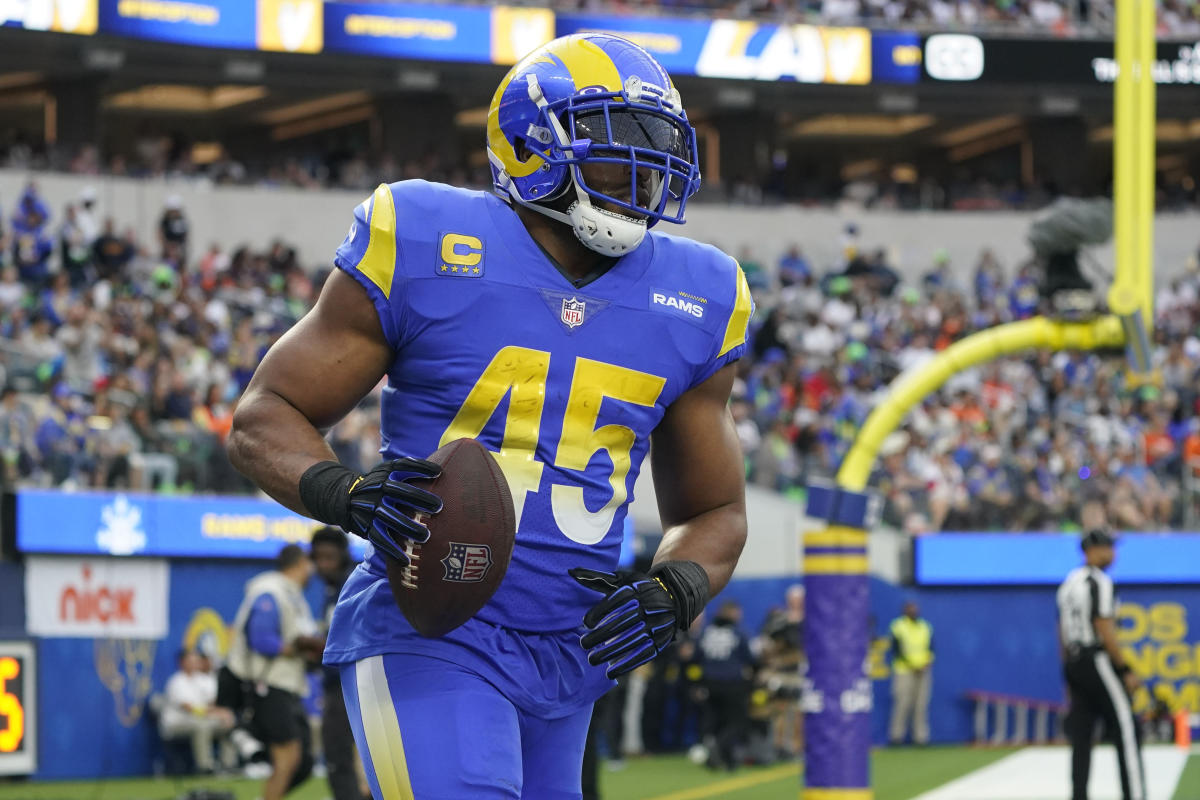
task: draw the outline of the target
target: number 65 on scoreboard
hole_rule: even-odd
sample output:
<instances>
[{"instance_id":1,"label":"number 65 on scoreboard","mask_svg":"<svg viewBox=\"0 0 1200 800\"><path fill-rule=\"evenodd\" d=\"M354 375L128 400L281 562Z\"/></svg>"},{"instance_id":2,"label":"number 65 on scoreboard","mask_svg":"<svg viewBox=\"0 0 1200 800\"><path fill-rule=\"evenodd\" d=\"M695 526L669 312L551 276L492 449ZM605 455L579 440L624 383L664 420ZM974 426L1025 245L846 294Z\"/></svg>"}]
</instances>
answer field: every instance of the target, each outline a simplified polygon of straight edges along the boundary
<instances>
[{"instance_id":1,"label":"number 65 on scoreboard","mask_svg":"<svg viewBox=\"0 0 1200 800\"><path fill-rule=\"evenodd\" d=\"M36 657L33 644L26 641L0 641L0 776L32 774L36 769Z\"/></svg>"}]
</instances>

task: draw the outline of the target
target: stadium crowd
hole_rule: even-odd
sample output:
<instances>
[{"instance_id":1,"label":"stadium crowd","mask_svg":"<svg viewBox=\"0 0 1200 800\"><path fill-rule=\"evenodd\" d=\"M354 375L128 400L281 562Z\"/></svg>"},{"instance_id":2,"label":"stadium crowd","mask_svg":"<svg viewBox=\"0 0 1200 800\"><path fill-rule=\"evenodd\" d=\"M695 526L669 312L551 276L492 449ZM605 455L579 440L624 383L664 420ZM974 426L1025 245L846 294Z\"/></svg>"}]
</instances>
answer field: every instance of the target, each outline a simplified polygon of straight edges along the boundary
<instances>
[{"instance_id":1,"label":"stadium crowd","mask_svg":"<svg viewBox=\"0 0 1200 800\"><path fill-rule=\"evenodd\" d=\"M1057 36L1083 36L1111 33L1115 22L1114 0L535 0L530 4L548 6L558 11L583 11L610 14L698 14L817 24L851 25L942 30L979 30L998 29ZM1158 35L1194 35L1200 32L1200 4L1194 0L1159 0L1157 12ZM397 0L370 0L377 4L391 4Z\"/></svg>"},{"instance_id":2,"label":"stadium crowd","mask_svg":"<svg viewBox=\"0 0 1200 800\"><path fill-rule=\"evenodd\" d=\"M814 24L848 25L939 30L994 30L1066 37L1111 34L1115 18L1113 0L921 0L570 0L550 3L553 7L612 13L705 13ZM1200 32L1200 5L1192 0L1164 0L1158 4L1157 29L1159 35L1194 35Z\"/></svg>"},{"instance_id":3,"label":"stadium crowd","mask_svg":"<svg viewBox=\"0 0 1200 800\"><path fill-rule=\"evenodd\" d=\"M0 411L0 446L5 484L238 493L252 488L229 465L222 448L234 404L267 348L310 307L325 274L305 269L285 242L198 245L178 198L168 199L155 243L139 242L101 207L89 188L56 219L31 183L17 202L0 240L0 366L4 374ZM1158 296L1155 362L1160 379L1140 385L1127 378L1120 354L1046 354L1006 359L960 375L922 403L884 444L873 484L887 496L886 521L915 534L948 529L1039 529L1106 516L1119 526L1140 530L1178 525L1190 518L1192 468L1200 462L1200 418L1195 387L1200 356L1200 275L1195 264ZM752 483L784 492L799 492L810 479L831 476L891 378L974 331L1037 313L1040 299L1033 265L1002 265L985 249L974 267L951 264L941 255L915 286L902 283L882 247L867 247L852 226L844 232L845 258L838 264L811 264L796 246L772 266L751 249L737 253L758 298L750 357L744 359L732 407ZM334 449L345 464L358 470L375 462L378 443L378 391L330 433Z\"/></svg>"},{"instance_id":4,"label":"stadium crowd","mask_svg":"<svg viewBox=\"0 0 1200 800\"><path fill-rule=\"evenodd\" d=\"M0 362L4 375L0 417L4 483L70 487L131 487L143 489L236 492L252 488L229 464L222 445L230 427L232 407L269 345L308 309L323 278L303 271L292 249L278 240L259 248L194 247L185 210L176 198L168 199L155 244L141 242L98 209L95 194L88 189L56 220L30 184L0 236ZM364 407L347 418L333 434L335 449L347 464L373 463L378 442L372 410Z\"/></svg>"},{"instance_id":5,"label":"stadium crowd","mask_svg":"<svg viewBox=\"0 0 1200 800\"><path fill-rule=\"evenodd\" d=\"M1195 385L1200 358L1200 274L1195 265L1158 294L1154 359L1158 379L1140 383L1126 373L1122 353L1040 353L1024 358L1008 358L959 374L910 413L902 428L884 441L872 483L887 497L885 521L915 534L948 529L1054 529L1067 520L1085 527L1109 520L1118 527L1143 530L1170 527L1190 518L1193 470L1200 462L1200 426ZM986 249L972 270L939 256L917 285L904 285L887 263L886 250L860 247L852 227L846 234L845 261L821 277L797 246L778 265L778 285L760 264L742 257L756 290L760 320L733 406L752 482L787 492L836 471L868 413L882 400L888 382L901 371L926 362L954 342L975 331L1036 314L1041 306L1037 268L1030 262L1008 273Z\"/></svg>"}]
</instances>

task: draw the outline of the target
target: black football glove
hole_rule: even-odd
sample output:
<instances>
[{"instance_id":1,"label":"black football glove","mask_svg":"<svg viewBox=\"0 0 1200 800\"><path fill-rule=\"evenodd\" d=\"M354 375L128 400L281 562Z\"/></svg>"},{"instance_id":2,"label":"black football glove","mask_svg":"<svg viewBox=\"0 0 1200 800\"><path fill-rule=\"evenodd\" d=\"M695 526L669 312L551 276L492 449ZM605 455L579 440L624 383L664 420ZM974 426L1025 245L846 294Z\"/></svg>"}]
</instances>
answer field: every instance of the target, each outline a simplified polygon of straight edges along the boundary
<instances>
[{"instance_id":1,"label":"black football glove","mask_svg":"<svg viewBox=\"0 0 1200 800\"><path fill-rule=\"evenodd\" d=\"M629 672L653 659L673 641L677 624L676 603L660 580L640 573L608 573L579 567L569 570L569 574L584 587L606 595L584 615L584 625L589 629L580 639L582 647L588 651L588 662L594 666L608 662L606 674L610 679Z\"/></svg>"},{"instance_id":2,"label":"black football glove","mask_svg":"<svg viewBox=\"0 0 1200 800\"><path fill-rule=\"evenodd\" d=\"M316 519L367 539L386 554L406 564L408 559L403 546L405 539L424 544L430 537L428 528L413 517L419 514L436 514L443 508L441 498L408 482L414 479L435 478L442 472L440 466L424 459L406 457L380 463L364 475L358 475L336 462L320 462L306 471L299 484L301 500Z\"/></svg>"}]
</instances>

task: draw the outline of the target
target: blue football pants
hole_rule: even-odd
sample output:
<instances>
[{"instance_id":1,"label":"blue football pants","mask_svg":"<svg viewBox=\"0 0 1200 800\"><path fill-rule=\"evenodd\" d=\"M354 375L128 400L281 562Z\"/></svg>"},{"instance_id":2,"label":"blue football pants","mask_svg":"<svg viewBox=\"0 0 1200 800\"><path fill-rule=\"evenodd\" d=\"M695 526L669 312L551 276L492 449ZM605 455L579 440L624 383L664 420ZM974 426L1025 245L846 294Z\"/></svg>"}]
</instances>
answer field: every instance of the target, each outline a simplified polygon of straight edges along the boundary
<instances>
[{"instance_id":1,"label":"blue football pants","mask_svg":"<svg viewBox=\"0 0 1200 800\"><path fill-rule=\"evenodd\" d=\"M340 672L348 715L374 800L580 800L583 752L592 709L591 704L560 719L546 720L522 712L480 675L445 660L419 655L389 653L342 666Z\"/></svg>"}]
</instances>

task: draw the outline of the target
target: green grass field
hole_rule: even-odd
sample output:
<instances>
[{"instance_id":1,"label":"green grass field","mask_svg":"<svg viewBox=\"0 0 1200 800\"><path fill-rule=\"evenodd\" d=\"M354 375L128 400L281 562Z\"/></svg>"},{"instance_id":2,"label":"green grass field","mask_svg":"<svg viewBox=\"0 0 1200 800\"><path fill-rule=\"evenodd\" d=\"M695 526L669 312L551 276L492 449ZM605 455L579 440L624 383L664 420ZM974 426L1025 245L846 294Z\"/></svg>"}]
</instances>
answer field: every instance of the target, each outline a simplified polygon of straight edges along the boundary
<instances>
[{"instance_id":1,"label":"green grass field","mask_svg":"<svg viewBox=\"0 0 1200 800\"><path fill-rule=\"evenodd\" d=\"M796 765L784 765L745 769L732 773L712 773L679 757L659 757L628 761L623 769L614 771L601 767L602 797L606 800L776 800L797 797L800 770ZM1009 754L1011 750L975 750L963 748L931 748L915 750L878 750L874 755L875 800L906 800ZM260 783L243 780L182 781L143 779L84 782L0 784L0 800L172 800L192 788L203 787L232 790L238 800L255 800ZM1174 800L1197 800L1200 796L1200 756L1192 756L1176 791ZM324 781L313 779L288 798L292 800L325 800L329 795Z\"/></svg>"}]
</instances>

